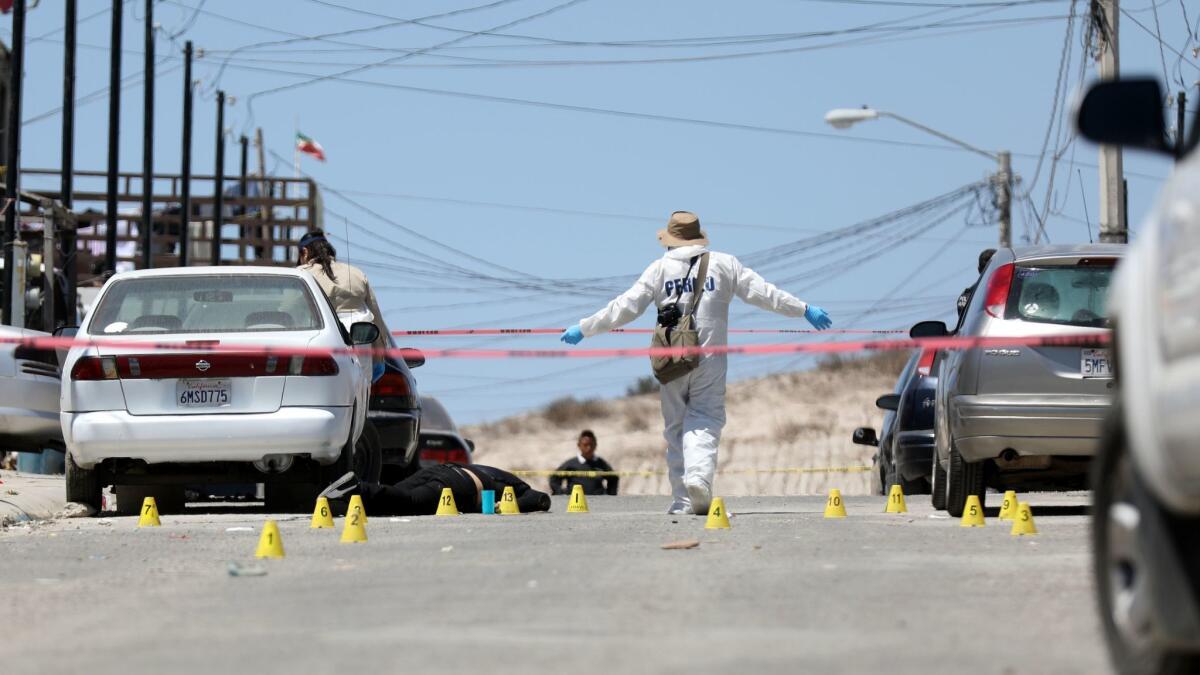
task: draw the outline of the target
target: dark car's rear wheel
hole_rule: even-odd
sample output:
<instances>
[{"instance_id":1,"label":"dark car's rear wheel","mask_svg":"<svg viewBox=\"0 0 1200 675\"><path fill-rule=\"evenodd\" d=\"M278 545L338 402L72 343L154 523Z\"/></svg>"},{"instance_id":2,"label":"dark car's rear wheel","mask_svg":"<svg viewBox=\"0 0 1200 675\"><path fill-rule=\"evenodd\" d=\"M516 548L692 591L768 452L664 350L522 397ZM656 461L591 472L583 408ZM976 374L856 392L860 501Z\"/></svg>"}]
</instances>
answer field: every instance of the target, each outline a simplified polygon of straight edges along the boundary
<instances>
[{"instance_id":1,"label":"dark car's rear wheel","mask_svg":"<svg viewBox=\"0 0 1200 675\"><path fill-rule=\"evenodd\" d=\"M928 493L930 489L926 479L906 480L899 471L899 467L893 462L888 465L889 470L885 484L885 494L890 494L891 485L900 485L902 491L906 496L919 494Z\"/></svg>"},{"instance_id":2,"label":"dark car's rear wheel","mask_svg":"<svg viewBox=\"0 0 1200 675\"><path fill-rule=\"evenodd\" d=\"M961 517L969 495L975 495L979 497L981 507L985 506L984 462L972 463L967 462L952 444L950 454L949 468L947 472L946 491L946 509L952 517Z\"/></svg>"},{"instance_id":3,"label":"dark car's rear wheel","mask_svg":"<svg viewBox=\"0 0 1200 675\"><path fill-rule=\"evenodd\" d=\"M75 462L69 450L65 455L65 477L66 501L80 503L90 506L98 512L102 506L102 488L100 481L98 468L86 469L79 467Z\"/></svg>"},{"instance_id":4,"label":"dark car's rear wheel","mask_svg":"<svg viewBox=\"0 0 1200 675\"><path fill-rule=\"evenodd\" d=\"M1156 629L1151 593L1156 583L1166 583L1151 578L1152 568L1146 563L1149 558L1161 554L1159 550L1148 550L1140 544L1137 529L1144 516L1141 504L1154 509L1154 502L1135 498L1138 477L1129 456L1120 409L1114 406L1097 459L1095 478L1095 515L1093 525L1093 559L1100 609L1106 640L1117 671L1123 674L1162 674L1177 675L1200 672L1200 654L1176 652L1155 639ZM1195 594L1179 593L1179 602L1188 602ZM1200 573L1193 566L1191 583L1195 584ZM1161 546L1171 547L1179 542L1162 541Z\"/></svg>"}]
</instances>

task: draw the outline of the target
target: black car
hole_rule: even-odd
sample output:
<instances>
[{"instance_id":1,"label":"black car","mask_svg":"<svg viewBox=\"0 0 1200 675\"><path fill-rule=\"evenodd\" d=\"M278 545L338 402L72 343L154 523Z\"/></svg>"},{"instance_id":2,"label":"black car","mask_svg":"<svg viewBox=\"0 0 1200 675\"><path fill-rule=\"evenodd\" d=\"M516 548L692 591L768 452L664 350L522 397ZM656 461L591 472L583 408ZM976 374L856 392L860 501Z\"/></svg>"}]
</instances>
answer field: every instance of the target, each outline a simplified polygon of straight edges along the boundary
<instances>
[{"instance_id":1,"label":"black car","mask_svg":"<svg viewBox=\"0 0 1200 675\"><path fill-rule=\"evenodd\" d=\"M372 385L368 413L368 418L378 436L382 454L381 482L386 484L395 483L413 473L421 467L417 453L421 422L421 407L416 380L409 369L418 367L424 363L424 356L416 349L405 349L402 359L390 354L386 357L386 369L384 375ZM395 344L389 340L389 344L395 349Z\"/></svg>"},{"instance_id":2,"label":"black car","mask_svg":"<svg viewBox=\"0 0 1200 675\"><path fill-rule=\"evenodd\" d=\"M853 440L857 444L879 446L875 461L879 476L881 493L887 493L891 485L899 484L905 494L929 494L931 485L929 481L934 447L934 424L936 377L930 375L936 350L915 350L898 379L894 392L880 397L875 404L886 411L880 433L867 426L855 430Z\"/></svg>"}]
</instances>

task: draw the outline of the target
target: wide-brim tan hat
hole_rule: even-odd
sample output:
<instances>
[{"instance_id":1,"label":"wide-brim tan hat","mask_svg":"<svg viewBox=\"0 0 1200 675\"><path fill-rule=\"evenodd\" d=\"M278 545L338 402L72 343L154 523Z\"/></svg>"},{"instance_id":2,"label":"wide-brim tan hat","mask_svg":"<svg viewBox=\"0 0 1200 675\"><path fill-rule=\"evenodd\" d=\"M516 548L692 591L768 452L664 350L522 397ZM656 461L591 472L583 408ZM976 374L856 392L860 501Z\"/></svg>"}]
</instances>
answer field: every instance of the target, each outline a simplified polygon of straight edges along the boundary
<instances>
[{"instance_id":1,"label":"wide-brim tan hat","mask_svg":"<svg viewBox=\"0 0 1200 675\"><path fill-rule=\"evenodd\" d=\"M676 211L671 216L666 228L658 231L658 240L663 246L670 247L697 245L706 246L709 242L706 234L701 228L697 214L685 211Z\"/></svg>"}]
</instances>

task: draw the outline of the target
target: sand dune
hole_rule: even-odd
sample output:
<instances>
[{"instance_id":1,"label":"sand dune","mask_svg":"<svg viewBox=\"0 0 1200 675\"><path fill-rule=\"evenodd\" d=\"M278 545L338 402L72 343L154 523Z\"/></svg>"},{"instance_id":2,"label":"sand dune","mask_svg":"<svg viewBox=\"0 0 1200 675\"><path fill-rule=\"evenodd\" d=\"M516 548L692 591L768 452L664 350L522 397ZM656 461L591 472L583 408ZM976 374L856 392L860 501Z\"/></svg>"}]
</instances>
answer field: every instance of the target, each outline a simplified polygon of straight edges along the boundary
<instances>
[{"instance_id":1,"label":"sand dune","mask_svg":"<svg viewBox=\"0 0 1200 675\"><path fill-rule=\"evenodd\" d=\"M908 354L882 354L863 359L826 361L813 370L780 374L729 384L727 396L728 421L721 440L716 491L725 495L820 494L835 486L847 494L866 494L872 484L870 473L810 473L775 471L770 469L835 467L871 465L874 448L851 443L852 430L860 426L879 427L883 413L873 405L878 395L890 392ZM575 439L580 429L591 428L599 438L599 452L618 471L663 471L665 467L661 412L657 393L606 400L559 400L542 410L464 429L464 434L477 443L476 461L514 469L549 470L575 454ZM622 494L670 494L665 475L623 477ZM538 477L530 482L542 486L546 480Z\"/></svg>"}]
</instances>

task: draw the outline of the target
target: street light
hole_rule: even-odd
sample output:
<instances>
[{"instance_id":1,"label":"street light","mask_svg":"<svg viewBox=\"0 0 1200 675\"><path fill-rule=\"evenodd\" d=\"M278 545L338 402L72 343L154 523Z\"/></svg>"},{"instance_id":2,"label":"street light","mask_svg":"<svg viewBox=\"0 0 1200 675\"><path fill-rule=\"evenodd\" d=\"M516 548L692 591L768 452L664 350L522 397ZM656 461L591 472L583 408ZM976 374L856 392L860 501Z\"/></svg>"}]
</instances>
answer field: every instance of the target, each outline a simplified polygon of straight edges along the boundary
<instances>
[{"instance_id":1,"label":"street light","mask_svg":"<svg viewBox=\"0 0 1200 675\"><path fill-rule=\"evenodd\" d=\"M992 152L984 150L900 115L863 106L862 108L841 108L830 110L825 116L825 121L836 129L846 129L860 122L887 117L898 121L958 146L969 151L997 162L999 168L993 179L997 187L997 196L996 203L1000 213L1000 246L1011 247L1011 206L1012 184L1011 155L1008 151Z\"/></svg>"}]
</instances>

